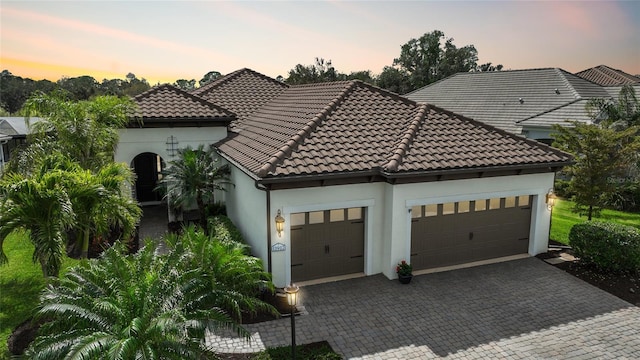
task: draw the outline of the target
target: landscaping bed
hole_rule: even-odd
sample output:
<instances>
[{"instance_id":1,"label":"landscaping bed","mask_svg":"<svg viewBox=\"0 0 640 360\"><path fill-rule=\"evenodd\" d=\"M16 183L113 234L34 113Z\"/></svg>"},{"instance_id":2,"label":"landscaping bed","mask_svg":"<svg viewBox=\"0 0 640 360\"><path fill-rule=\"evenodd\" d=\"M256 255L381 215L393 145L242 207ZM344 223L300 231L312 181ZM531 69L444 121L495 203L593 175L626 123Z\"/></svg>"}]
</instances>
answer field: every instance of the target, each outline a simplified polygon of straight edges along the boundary
<instances>
[{"instance_id":1,"label":"landscaping bed","mask_svg":"<svg viewBox=\"0 0 640 360\"><path fill-rule=\"evenodd\" d=\"M325 341L324 341L296 346L296 358L302 360L335 360L342 359L342 357L333 351L330 345ZM258 353L218 354L219 359L224 360L270 360L289 359L291 356L291 346L282 346L284 347L270 348Z\"/></svg>"},{"instance_id":2,"label":"landscaping bed","mask_svg":"<svg viewBox=\"0 0 640 360\"><path fill-rule=\"evenodd\" d=\"M552 265L584 281L609 293L634 305L640 307L640 271L633 273L609 273L601 271L589 265L582 264L579 259L574 260L564 261ZM558 248L536 256L542 259L546 259L564 257L571 258L573 254L570 248Z\"/></svg>"}]
</instances>

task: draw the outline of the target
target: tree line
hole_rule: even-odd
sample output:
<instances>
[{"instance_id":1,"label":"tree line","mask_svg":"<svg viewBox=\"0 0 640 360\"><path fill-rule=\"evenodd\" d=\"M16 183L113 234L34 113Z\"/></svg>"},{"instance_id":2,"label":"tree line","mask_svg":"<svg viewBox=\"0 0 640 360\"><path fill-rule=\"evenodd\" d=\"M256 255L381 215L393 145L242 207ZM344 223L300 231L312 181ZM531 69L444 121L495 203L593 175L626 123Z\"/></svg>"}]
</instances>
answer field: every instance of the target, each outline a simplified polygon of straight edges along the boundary
<instances>
[{"instance_id":1,"label":"tree line","mask_svg":"<svg viewBox=\"0 0 640 360\"><path fill-rule=\"evenodd\" d=\"M375 74L370 70L353 71L348 74L340 72L333 66L332 61L317 56L314 64L308 65L297 64L288 72L287 77L280 76L276 79L291 85L357 79L399 94L407 93L459 72L480 71L500 71L504 66L490 63L478 64L478 52L474 45L456 46L453 38L447 38L441 30L433 30L416 39L411 39L401 47L400 55L389 65L384 67L380 74ZM138 79L134 73L128 73L124 79L104 79L100 82L88 75L76 77L64 77L54 82L47 80L34 80L17 76L5 69L0 74L0 105L6 115L22 115L20 111L28 97L37 92L48 94L55 90L67 92L69 99L80 101L101 95L126 96L136 96L152 87L145 78ZM194 79L178 79L172 84L182 89L189 91L215 80L224 75L217 71L209 71L198 82Z\"/></svg>"}]
</instances>

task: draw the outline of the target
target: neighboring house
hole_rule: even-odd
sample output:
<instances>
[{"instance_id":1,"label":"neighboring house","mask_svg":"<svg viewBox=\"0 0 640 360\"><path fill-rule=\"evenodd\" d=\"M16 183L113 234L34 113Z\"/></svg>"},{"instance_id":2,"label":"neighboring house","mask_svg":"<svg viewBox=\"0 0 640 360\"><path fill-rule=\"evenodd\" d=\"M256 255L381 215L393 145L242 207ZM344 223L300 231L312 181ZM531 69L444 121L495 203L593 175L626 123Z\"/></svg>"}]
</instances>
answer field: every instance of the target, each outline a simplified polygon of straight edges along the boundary
<instances>
[{"instance_id":1,"label":"neighboring house","mask_svg":"<svg viewBox=\"0 0 640 360\"><path fill-rule=\"evenodd\" d=\"M4 169L4 164L10 160L11 154L14 150L26 142L26 138L30 132L24 117L0 117L0 169ZM29 119L29 123L33 124L41 120L39 119L41 118L33 117Z\"/></svg>"},{"instance_id":2,"label":"neighboring house","mask_svg":"<svg viewBox=\"0 0 640 360\"><path fill-rule=\"evenodd\" d=\"M170 158L169 145L183 147L187 144L213 143L231 168L231 185L223 195L229 216L238 227L256 255L264 261L276 285L280 287L292 282L383 273L388 278L395 278L395 263L409 258L416 271L534 255L547 250L550 214L544 198L553 185L555 171L571 162L571 156L537 142L525 139L432 105L421 104L359 81L348 81L296 86L289 86L248 69L241 69L188 94L166 84L135 97L143 123L123 129L115 158L132 163L141 154L151 154L149 171L157 174L163 159ZM278 231L276 219L285 221L282 231Z\"/></svg>"},{"instance_id":3,"label":"neighboring house","mask_svg":"<svg viewBox=\"0 0 640 360\"><path fill-rule=\"evenodd\" d=\"M405 95L409 99L419 102L424 102L436 105L504 130L549 144L552 142L552 124L564 124L568 119L588 123L593 121L585 109L588 100L595 98L611 98L612 94L601 86L558 68L547 68L491 72L459 73Z\"/></svg>"},{"instance_id":4,"label":"neighboring house","mask_svg":"<svg viewBox=\"0 0 640 360\"><path fill-rule=\"evenodd\" d=\"M640 86L640 77L632 75L620 70L611 68L605 65L600 65L595 67L575 73L575 75L604 87L616 86L620 87L624 85Z\"/></svg>"}]
</instances>

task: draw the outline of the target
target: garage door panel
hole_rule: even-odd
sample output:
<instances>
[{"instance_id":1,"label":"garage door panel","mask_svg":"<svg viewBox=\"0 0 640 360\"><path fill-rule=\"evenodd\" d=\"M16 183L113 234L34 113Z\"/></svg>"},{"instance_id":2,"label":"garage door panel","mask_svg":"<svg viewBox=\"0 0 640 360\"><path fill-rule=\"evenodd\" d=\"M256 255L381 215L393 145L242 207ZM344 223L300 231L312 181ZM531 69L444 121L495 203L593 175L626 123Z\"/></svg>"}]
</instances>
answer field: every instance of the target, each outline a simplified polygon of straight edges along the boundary
<instances>
[{"instance_id":1,"label":"garage door panel","mask_svg":"<svg viewBox=\"0 0 640 360\"><path fill-rule=\"evenodd\" d=\"M354 273L362 272L364 268L364 220L361 215L357 216L358 211L347 212L347 209L324 211L324 219L323 223L309 224L310 214L305 214L305 224L291 228L292 244L291 254L292 268L292 281L303 281ZM314 213L316 221L323 214ZM355 214L357 219L348 219ZM358 213L364 214L363 210Z\"/></svg>"},{"instance_id":2,"label":"garage door panel","mask_svg":"<svg viewBox=\"0 0 640 360\"><path fill-rule=\"evenodd\" d=\"M443 215L443 206L439 203L437 215L428 217L422 216L412 218L411 239L411 262L415 269L424 269L458 264L524 253L528 251L531 210L529 206L516 206L517 202L512 197L508 201L504 199L482 200L477 212L474 202L465 202L464 207L456 204L456 213ZM446 207L450 213L453 204L449 203ZM458 209L463 209L461 213L457 213Z\"/></svg>"}]
</instances>

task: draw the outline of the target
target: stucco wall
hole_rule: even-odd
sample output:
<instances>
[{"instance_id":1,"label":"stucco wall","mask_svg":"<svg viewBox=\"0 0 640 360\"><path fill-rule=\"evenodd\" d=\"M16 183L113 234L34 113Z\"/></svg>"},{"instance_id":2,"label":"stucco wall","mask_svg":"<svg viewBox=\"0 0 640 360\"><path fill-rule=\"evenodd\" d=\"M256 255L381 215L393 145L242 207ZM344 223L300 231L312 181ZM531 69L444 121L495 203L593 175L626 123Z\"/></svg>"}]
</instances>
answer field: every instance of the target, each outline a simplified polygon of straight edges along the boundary
<instances>
[{"instance_id":1,"label":"stucco wall","mask_svg":"<svg viewBox=\"0 0 640 360\"><path fill-rule=\"evenodd\" d=\"M201 144L210 145L226 137L227 133L226 127L203 127L199 128L134 128L120 129L119 132L120 139L115 154L115 162L124 162L131 166L134 157L142 153L147 152L158 154L166 161L172 160L176 157L171 157L167 151L167 138L173 135L178 141L177 148L183 148L190 146L194 148Z\"/></svg>"},{"instance_id":2,"label":"stucco wall","mask_svg":"<svg viewBox=\"0 0 640 360\"><path fill-rule=\"evenodd\" d=\"M534 195L532 206L532 225L530 231L530 239L529 254L534 255L547 250L550 212L546 208L544 196L553 185L554 173L542 174L500 177L399 185L382 183L334 186L304 189L279 190L271 192L271 211L274 217L279 208L286 222L284 235L279 239L272 226L272 243L281 242L287 246L286 251L272 253L272 270L274 282L277 286L285 286L290 280L290 241L288 229L291 213L361 206L366 207L365 256L365 273L369 275L382 273L389 278L395 278L395 264L402 259L410 259L411 206L479 199L523 195Z\"/></svg>"},{"instance_id":3,"label":"stucco wall","mask_svg":"<svg viewBox=\"0 0 640 360\"><path fill-rule=\"evenodd\" d=\"M267 263L267 223L266 192L256 188L254 180L240 170L231 164L231 175L230 180L233 185L226 186L227 190L224 194L224 197L228 216L238 228L247 242L252 248L253 255L262 259L266 271Z\"/></svg>"}]
</instances>

